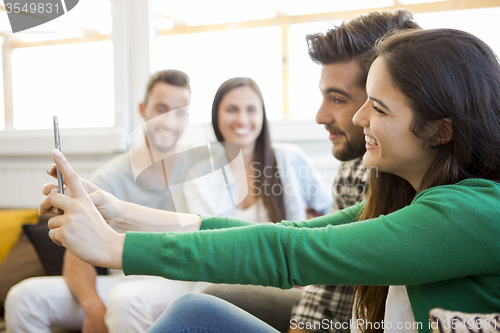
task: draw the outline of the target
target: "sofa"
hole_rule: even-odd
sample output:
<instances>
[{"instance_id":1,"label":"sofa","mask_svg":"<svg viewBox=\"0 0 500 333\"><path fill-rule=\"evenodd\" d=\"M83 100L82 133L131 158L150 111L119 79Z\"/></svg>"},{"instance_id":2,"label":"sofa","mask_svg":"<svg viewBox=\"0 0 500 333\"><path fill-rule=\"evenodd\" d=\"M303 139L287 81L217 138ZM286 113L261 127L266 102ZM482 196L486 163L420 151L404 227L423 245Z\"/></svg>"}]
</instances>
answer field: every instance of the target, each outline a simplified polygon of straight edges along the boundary
<instances>
[{"instance_id":1,"label":"sofa","mask_svg":"<svg viewBox=\"0 0 500 333\"><path fill-rule=\"evenodd\" d=\"M48 236L48 229L47 222L50 216L38 216L38 209L17 209L13 210L0 210L0 317L4 315L4 302L7 294L11 287L17 283L29 277L53 275L61 275L62 267L62 260L65 249L52 242Z\"/></svg>"}]
</instances>

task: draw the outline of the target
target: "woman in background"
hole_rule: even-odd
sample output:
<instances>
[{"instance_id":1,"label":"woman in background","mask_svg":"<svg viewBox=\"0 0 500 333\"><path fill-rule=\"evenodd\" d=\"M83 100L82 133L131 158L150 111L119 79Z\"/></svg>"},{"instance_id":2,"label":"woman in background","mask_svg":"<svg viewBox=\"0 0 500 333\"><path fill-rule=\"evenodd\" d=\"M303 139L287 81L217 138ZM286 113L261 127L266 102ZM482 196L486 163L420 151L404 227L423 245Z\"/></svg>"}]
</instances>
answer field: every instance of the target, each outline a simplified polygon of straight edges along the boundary
<instances>
[{"instance_id":1,"label":"woman in background","mask_svg":"<svg viewBox=\"0 0 500 333\"><path fill-rule=\"evenodd\" d=\"M269 129L264 101L258 85L250 78L237 77L225 81L218 89L212 105L212 125L219 144L211 144L211 159L194 166L188 179L195 179L184 185L183 189L189 211L193 213L234 217L256 222L279 222L283 220L306 220L306 208L312 210L315 215L322 215L330 212L332 200L332 190L323 181L300 148L290 144L271 144ZM217 172L212 172L210 163L213 163Z\"/></svg>"}]
</instances>

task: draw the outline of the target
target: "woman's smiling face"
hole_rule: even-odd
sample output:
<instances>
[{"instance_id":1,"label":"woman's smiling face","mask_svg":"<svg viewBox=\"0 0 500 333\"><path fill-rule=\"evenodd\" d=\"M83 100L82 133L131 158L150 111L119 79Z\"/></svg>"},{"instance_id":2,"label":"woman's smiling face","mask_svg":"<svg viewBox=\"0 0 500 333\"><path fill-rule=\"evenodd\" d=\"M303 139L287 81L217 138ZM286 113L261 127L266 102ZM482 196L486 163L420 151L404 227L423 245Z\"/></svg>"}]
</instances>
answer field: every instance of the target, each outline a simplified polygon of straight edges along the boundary
<instances>
[{"instance_id":1,"label":"woman's smiling face","mask_svg":"<svg viewBox=\"0 0 500 333\"><path fill-rule=\"evenodd\" d=\"M380 171L395 174L409 181L416 190L418 190L421 180L429 165L435 156L435 150L424 148L423 140L417 137L410 129L413 119L413 112L409 107L407 98L397 89L393 85L383 59L379 56L373 63L369 72L366 86L368 98L364 105L360 108L353 118L355 124L364 128L365 138L367 151L363 157L364 164L368 167L375 167Z\"/></svg>"},{"instance_id":2,"label":"woman's smiling face","mask_svg":"<svg viewBox=\"0 0 500 333\"><path fill-rule=\"evenodd\" d=\"M262 131L263 123L263 108L260 96L249 86L242 86L231 89L222 99L219 106L219 114L218 125L224 141L237 144L241 149L246 148L253 148L258 137Z\"/></svg>"}]
</instances>

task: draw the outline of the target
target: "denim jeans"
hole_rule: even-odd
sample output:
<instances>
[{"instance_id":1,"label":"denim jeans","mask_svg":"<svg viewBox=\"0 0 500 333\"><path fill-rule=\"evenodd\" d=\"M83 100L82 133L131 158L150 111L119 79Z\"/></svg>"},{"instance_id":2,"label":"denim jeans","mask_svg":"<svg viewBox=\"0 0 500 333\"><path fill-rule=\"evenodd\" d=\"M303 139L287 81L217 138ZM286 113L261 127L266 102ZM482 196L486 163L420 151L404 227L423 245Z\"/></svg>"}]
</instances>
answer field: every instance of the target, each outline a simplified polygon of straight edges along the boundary
<instances>
[{"instance_id":1,"label":"denim jeans","mask_svg":"<svg viewBox=\"0 0 500 333\"><path fill-rule=\"evenodd\" d=\"M147 332L152 333L276 333L279 332L262 321L239 308L225 301L210 295L192 293L188 293L176 299L170 306L157 320L150 328Z\"/></svg>"},{"instance_id":2,"label":"denim jeans","mask_svg":"<svg viewBox=\"0 0 500 333\"><path fill-rule=\"evenodd\" d=\"M249 285L211 284L200 292L208 294L224 300L240 308L265 322L279 331L283 333L287 333L291 327L290 315L293 308L301 299L303 289L294 288L285 290L272 287L268 287Z\"/></svg>"}]
</instances>

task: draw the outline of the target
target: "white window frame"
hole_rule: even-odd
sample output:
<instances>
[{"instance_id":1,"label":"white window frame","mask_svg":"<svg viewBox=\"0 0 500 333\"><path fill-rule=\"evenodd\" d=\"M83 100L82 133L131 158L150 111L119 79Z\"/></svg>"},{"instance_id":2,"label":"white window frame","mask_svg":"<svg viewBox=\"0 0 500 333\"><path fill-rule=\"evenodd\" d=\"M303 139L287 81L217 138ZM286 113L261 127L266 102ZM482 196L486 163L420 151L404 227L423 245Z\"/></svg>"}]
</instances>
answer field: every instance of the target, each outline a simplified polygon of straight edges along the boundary
<instances>
[{"instance_id":1,"label":"white window frame","mask_svg":"<svg viewBox=\"0 0 500 333\"><path fill-rule=\"evenodd\" d=\"M154 40L155 36L153 13L151 6L152 0L111 0L112 9L113 29L111 36L113 45L115 125L111 128L61 129L61 145L64 152L68 154L108 154L127 150L128 135L133 127L138 126L141 122L138 114L137 107L143 97L144 89L151 72L151 44ZM0 131L0 156L45 155L51 151L54 146L53 130L17 130L7 123L5 128Z\"/></svg>"}]
</instances>

